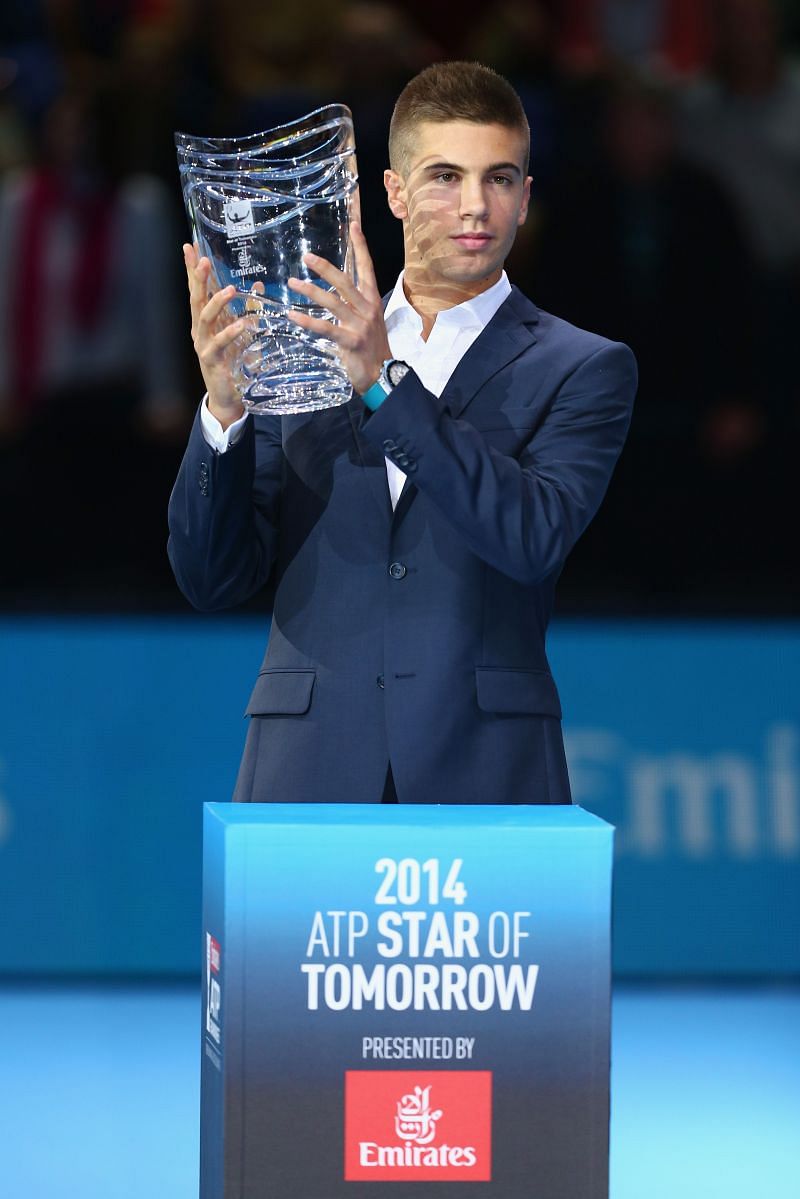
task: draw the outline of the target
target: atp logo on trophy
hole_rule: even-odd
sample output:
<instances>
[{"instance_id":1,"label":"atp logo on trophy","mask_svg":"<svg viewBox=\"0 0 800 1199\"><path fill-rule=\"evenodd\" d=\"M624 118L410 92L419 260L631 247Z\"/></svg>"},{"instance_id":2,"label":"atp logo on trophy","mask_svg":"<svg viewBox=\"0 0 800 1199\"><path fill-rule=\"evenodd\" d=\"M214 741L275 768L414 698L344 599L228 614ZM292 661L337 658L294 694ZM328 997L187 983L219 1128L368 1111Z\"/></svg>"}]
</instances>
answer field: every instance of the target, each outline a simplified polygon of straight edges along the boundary
<instances>
[{"instance_id":1,"label":"atp logo on trophy","mask_svg":"<svg viewBox=\"0 0 800 1199\"><path fill-rule=\"evenodd\" d=\"M233 199L224 204L224 215L226 232L229 239L255 234L255 225L252 204L248 199Z\"/></svg>"},{"instance_id":2,"label":"atp logo on trophy","mask_svg":"<svg viewBox=\"0 0 800 1199\"><path fill-rule=\"evenodd\" d=\"M345 1077L345 1160L344 1177L346 1181L491 1181L492 1099L492 1076L490 1071L423 1071L347 1071Z\"/></svg>"}]
</instances>

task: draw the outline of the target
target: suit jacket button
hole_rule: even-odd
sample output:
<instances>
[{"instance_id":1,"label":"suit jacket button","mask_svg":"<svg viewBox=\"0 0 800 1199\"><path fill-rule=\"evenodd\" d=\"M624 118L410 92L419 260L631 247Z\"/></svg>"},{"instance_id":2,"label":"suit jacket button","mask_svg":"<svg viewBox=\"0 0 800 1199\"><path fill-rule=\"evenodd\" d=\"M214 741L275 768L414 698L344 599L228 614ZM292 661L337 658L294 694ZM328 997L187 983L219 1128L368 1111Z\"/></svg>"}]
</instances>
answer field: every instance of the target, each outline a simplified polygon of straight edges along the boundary
<instances>
[{"instance_id":1,"label":"suit jacket button","mask_svg":"<svg viewBox=\"0 0 800 1199\"><path fill-rule=\"evenodd\" d=\"M381 689L384 689L384 675L382 674L377 677L376 682L378 687Z\"/></svg>"},{"instance_id":2,"label":"suit jacket button","mask_svg":"<svg viewBox=\"0 0 800 1199\"><path fill-rule=\"evenodd\" d=\"M406 473L410 474L417 470L417 461L409 460L406 466Z\"/></svg>"},{"instance_id":3,"label":"suit jacket button","mask_svg":"<svg viewBox=\"0 0 800 1199\"><path fill-rule=\"evenodd\" d=\"M397 448L396 444L392 439L387 439L382 442L383 448L386 453L390 453Z\"/></svg>"},{"instance_id":4,"label":"suit jacket button","mask_svg":"<svg viewBox=\"0 0 800 1199\"><path fill-rule=\"evenodd\" d=\"M403 579L407 573L407 569L405 565L399 562L393 562L389 568L390 577L396 580Z\"/></svg>"}]
</instances>

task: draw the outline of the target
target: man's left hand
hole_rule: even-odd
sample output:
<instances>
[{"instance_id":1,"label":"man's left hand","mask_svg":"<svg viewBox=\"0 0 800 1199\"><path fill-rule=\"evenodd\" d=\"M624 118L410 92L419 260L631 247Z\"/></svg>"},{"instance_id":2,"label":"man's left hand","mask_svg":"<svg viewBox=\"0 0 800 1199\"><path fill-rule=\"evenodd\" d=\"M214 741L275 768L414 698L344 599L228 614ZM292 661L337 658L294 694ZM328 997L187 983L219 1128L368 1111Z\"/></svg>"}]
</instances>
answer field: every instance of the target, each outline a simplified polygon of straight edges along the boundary
<instances>
[{"instance_id":1,"label":"man's left hand","mask_svg":"<svg viewBox=\"0 0 800 1199\"><path fill-rule=\"evenodd\" d=\"M335 317L335 323L290 309L288 315L293 322L335 343L342 362L355 391L362 395L377 381L383 362L392 356L384 319L382 302L366 240L359 224L351 223L351 231L358 285L354 284L351 278L323 258L307 253L303 259L313 271L335 290L329 291L310 282L293 277L288 280L289 287L307 297L314 304L327 309Z\"/></svg>"}]
</instances>

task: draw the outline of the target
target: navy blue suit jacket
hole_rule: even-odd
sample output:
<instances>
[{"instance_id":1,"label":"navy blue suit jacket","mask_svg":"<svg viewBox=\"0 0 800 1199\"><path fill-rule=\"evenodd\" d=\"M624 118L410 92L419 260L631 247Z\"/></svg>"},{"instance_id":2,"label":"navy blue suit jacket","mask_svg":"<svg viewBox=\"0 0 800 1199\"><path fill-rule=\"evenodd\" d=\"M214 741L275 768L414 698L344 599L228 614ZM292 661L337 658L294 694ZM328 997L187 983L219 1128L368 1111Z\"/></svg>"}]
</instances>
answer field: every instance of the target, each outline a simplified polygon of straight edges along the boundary
<instances>
[{"instance_id":1,"label":"navy blue suit jacket","mask_svg":"<svg viewBox=\"0 0 800 1199\"><path fill-rule=\"evenodd\" d=\"M568 803L570 795L561 731L559 698L544 651L555 583L568 553L603 497L627 431L636 384L636 363L629 348L586 332L539 310L515 288L460 362L439 399L425 389L412 371L372 415L357 395L345 406L309 415L251 418L236 445L220 456L204 441L198 416L170 503L170 556L179 585L192 603L205 611L239 604L270 581L274 610L267 651L246 711L251 719L234 799L261 802L367 802L379 800L390 761L400 803ZM388 490L384 455L407 473L407 483L393 513Z\"/></svg>"}]
</instances>

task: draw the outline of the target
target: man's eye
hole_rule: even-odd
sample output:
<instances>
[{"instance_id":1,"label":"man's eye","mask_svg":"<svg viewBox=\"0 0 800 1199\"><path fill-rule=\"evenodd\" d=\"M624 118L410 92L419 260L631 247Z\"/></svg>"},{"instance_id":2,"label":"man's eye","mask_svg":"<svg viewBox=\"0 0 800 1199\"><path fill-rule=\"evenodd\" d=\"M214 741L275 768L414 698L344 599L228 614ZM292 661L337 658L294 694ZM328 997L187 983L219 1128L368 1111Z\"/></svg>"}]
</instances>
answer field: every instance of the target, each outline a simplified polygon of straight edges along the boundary
<instances>
[{"instance_id":1,"label":"man's eye","mask_svg":"<svg viewBox=\"0 0 800 1199\"><path fill-rule=\"evenodd\" d=\"M496 175L492 177L494 182L501 185L505 186L510 185L512 181L511 181L510 177L503 175Z\"/></svg>"},{"instance_id":2,"label":"man's eye","mask_svg":"<svg viewBox=\"0 0 800 1199\"><path fill-rule=\"evenodd\" d=\"M456 177L453 172L441 172L434 177L439 181L444 183L448 183L453 181Z\"/></svg>"}]
</instances>

